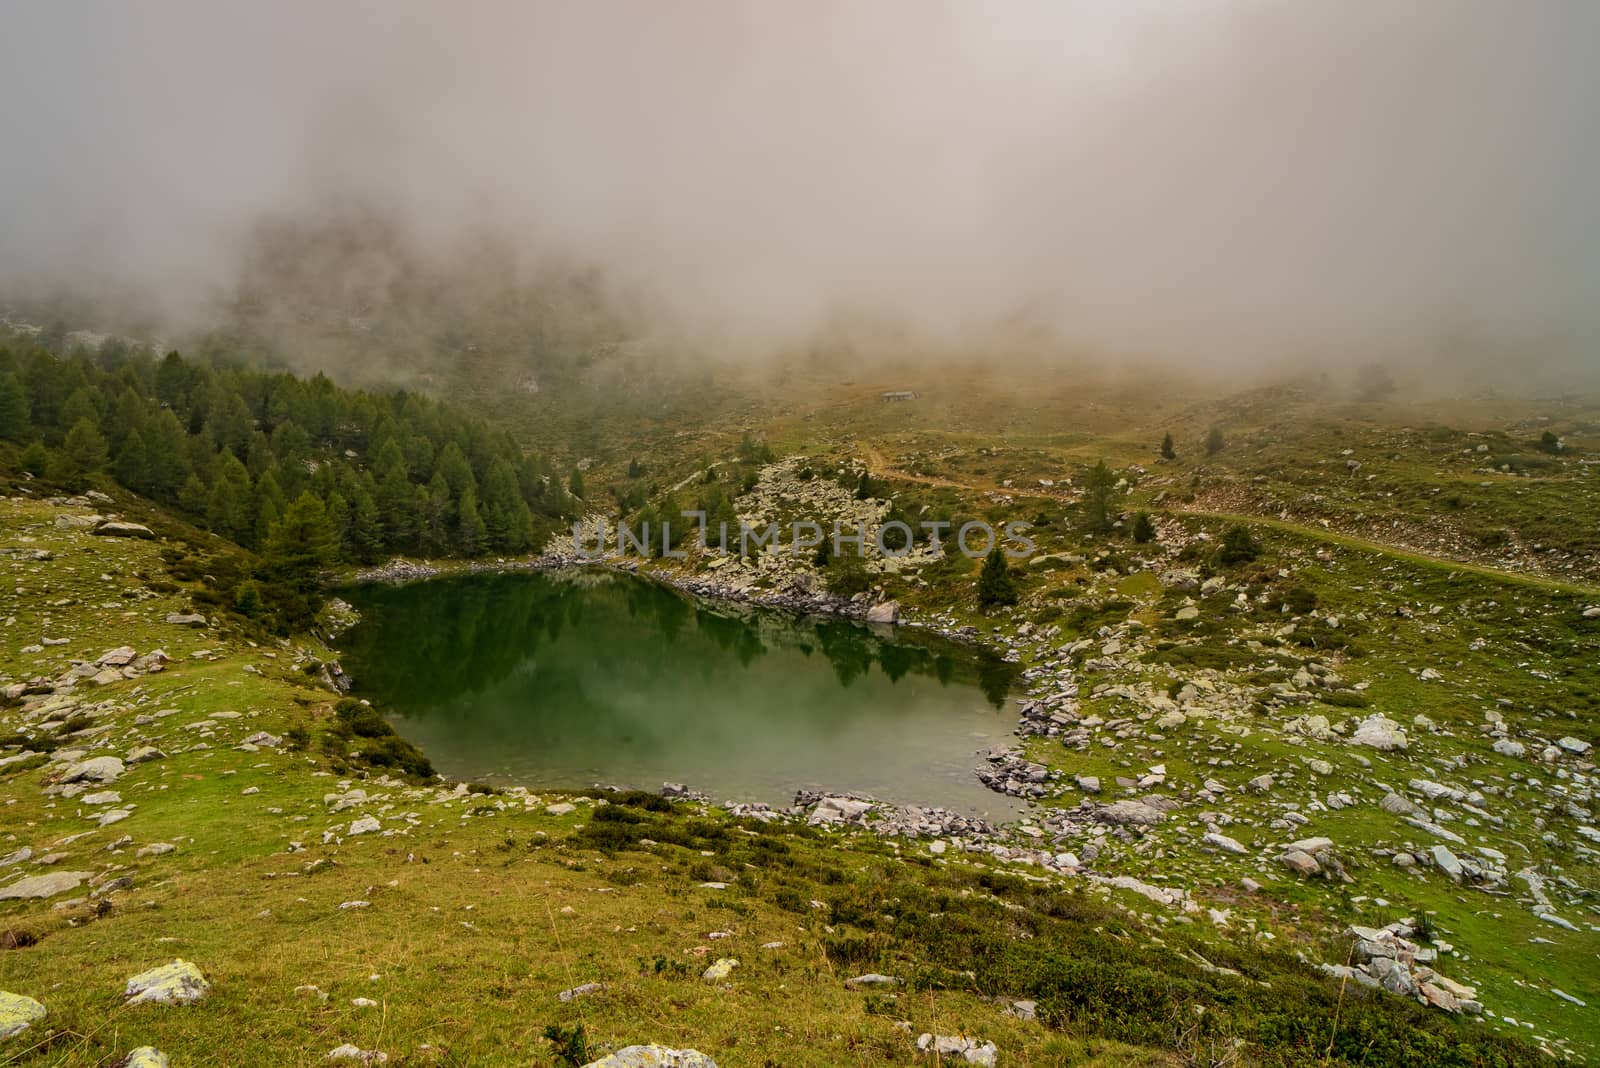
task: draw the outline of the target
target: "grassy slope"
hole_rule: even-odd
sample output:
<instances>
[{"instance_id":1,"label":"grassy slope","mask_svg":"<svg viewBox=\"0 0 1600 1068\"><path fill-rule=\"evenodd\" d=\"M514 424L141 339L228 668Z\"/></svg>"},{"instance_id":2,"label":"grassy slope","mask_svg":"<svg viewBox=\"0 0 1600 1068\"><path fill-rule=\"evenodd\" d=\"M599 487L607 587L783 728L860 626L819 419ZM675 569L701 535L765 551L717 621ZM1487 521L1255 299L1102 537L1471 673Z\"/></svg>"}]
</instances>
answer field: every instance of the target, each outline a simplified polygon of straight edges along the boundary
<instances>
[{"instance_id":1,"label":"grassy slope","mask_svg":"<svg viewBox=\"0 0 1600 1068\"><path fill-rule=\"evenodd\" d=\"M47 564L6 562L21 593L9 609L3 655L13 677L124 643L173 655L169 670L85 693L97 706L92 749L113 752L150 740L169 756L131 768L115 786L132 817L98 829L79 800L44 797L45 769L22 769L2 778L6 842L67 853L57 867L134 880L101 904L5 903L0 925L41 937L37 946L0 951L0 987L36 996L52 1013L44 1025L0 1048L6 1063L106 1064L143 1042L168 1050L178 1063L316 1063L339 1042L387 1050L397 1063L553 1064L542 1026L584 1024L593 1048L650 1040L698 1046L729 1066L911 1063L911 1039L897 1027L977 1034L1000 1045L1006 1064L1169 1064L1213 1041L1224 1051L1235 1034L1277 1036L1273 1063L1297 1063L1330 1038L1337 988L1235 935L1153 914L1144 900L998 875L980 861L929 857L923 847L700 820L681 807L606 820L590 798L559 817L534 795L482 796L369 779L369 801L333 816L323 798L346 788L313 752L231 747L256 730L322 729L331 695L309 688L295 663L321 650L255 647L237 636L167 626L160 619L186 604L184 592L139 596L162 573L155 543L101 539L53 527L54 507L11 500L0 506L4 544L51 550ZM1437 1014L1353 992L1343 1005L1345 1039L1366 1044L1404 1034L1446 1050L1455 1027ZM188 1008L122 1007L119 994L126 977L177 956L199 962L215 986L204 1003ZM914 979L896 998L845 990L843 978L875 967ZM1014 1020L990 994L1035 995L1047 1023ZM726 954L743 962L726 985L697 978L707 961ZM370 813L392 834L321 839ZM1252 979L1209 976L1193 964L1194 955L1243 967ZM562 1005L555 992L588 980L607 983L606 992ZM1199 1035L1188 1010L1197 1001L1213 1006L1216 1032ZM38 655L19 652L43 633L71 639ZM140 859L132 851L152 841L177 844L175 853ZM135 716L168 708L178 712L135 727ZM295 992L310 983L330 996Z\"/></svg>"}]
</instances>

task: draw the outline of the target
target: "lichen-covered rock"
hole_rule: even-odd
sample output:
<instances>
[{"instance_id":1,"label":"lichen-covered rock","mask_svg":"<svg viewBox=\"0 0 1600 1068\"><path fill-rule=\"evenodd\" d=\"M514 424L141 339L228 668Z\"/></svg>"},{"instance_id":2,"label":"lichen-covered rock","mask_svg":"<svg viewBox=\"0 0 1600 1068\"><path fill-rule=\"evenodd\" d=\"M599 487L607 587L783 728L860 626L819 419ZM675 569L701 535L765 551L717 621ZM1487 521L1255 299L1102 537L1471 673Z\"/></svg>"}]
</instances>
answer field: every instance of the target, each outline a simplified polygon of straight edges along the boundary
<instances>
[{"instance_id":1,"label":"lichen-covered rock","mask_svg":"<svg viewBox=\"0 0 1600 1068\"><path fill-rule=\"evenodd\" d=\"M704 971L702 978L707 981L720 981L726 979L739 965L739 961L734 958L720 958Z\"/></svg>"},{"instance_id":2,"label":"lichen-covered rock","mask_svg":"<svg viewBox=\"0 0 1600 1068\"><path fill-rule=\"evenodd\" d=\"M326 1056L326 1060L341 1061L347 1060L370 1064L377 1063L387 1063L389 1057L385 1052L374 1050L364 1050L350 1043L344 1043L330 1051Z\"/></svg>"},{"instance_id":3,"label":"lichen-covered rock","mask_svg":"<svg viewBox=\"0 0 1600 1068\"><path fill-rule=\"evenodd\" d=\"M120 1068L170 1068L170 1063L166 1054L150 1046L142 1046L131 1051L123 1062Z\"/></svg>"},{"instance_id":4,"label":"lichen-covered rock","mask_svg":"<svg viewBox=\"0 0 1600 1068\"><path fill-rule=\"evenodd\" d=\"M125 991L128 1004L147 1002L168 1005L193 1003L205 997L210 992L210 985L196 965L180 958L170 963L139 974L128 980Z\"/></svg>"},{"instance_id":5,"label":"lichen-covered rock","mask_svg":"<svg viewBox=\"0 0 1600 1068\"><path fill-rule=\"evenodd\" d=\"M601 1059L588 1064L583 1068L717 1068L716 1063L707 1055L692 1049L676 1049L654 1044L625 1047Z\"/></svg>"},{"instance_id":6,"label":"lichen-covered rock","mask_svg":"<svg viewBox=\"0 0 1600 1068\"><path fill-rule=\"evenodd\" d=\"M0 991L0 1040L8 1039L26 1030L33 1024L47 1015L47 1011L42 1003L23 995Z\"/></svg>"}]
</instances>

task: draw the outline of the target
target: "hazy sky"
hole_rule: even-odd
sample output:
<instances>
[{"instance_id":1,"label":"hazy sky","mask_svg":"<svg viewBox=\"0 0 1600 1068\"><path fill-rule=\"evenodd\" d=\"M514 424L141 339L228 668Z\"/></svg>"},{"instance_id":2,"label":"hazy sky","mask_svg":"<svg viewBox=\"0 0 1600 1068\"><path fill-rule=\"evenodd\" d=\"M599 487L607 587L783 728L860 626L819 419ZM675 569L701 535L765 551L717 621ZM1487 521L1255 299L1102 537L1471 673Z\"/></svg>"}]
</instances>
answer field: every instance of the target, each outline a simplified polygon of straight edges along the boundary
<instances>
[{"instance_id":1,"label":"hazy sky","mask_svg":"<svg viewBox=\"0 0 1600 1068\"><path fill-rule=\"evenodd\" d=\"M137 287L190 314L227 286L248 230L260 218L374 205L406 221L422 248L446 248L462 233L488 224L534 264L552 253L598 264L685 324L714 324L738 337L794 339L839 309L869 309L948 337L1021 316L1108 351L1216 356L1426 345L1461 329L1578 342L1594 362L1600 321L1600 6L1592 0L1142 0L878 0L433 3L17 0L0 7L0 280L64 278Z\"/></svg>"}]
</instances>

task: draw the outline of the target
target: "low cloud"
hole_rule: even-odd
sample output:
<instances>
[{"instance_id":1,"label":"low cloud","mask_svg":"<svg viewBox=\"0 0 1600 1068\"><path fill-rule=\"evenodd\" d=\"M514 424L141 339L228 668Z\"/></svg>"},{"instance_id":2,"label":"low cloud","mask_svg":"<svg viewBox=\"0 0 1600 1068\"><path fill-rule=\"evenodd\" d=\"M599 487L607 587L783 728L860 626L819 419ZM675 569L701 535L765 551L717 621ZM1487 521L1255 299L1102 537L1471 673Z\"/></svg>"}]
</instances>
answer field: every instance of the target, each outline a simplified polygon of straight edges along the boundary
<instances>
[{"instance_id":1,"label":"low cloud","mask_svg":"<svg viewBox=\"0 0 1600 1068\"><path fill-rule=\"evenodd\" d=\"M382 314L402 274L423 290L452 292L451 315L482 311L556 275L603 295L617 329L707 339L750 354L812 343L851 328L960 348L1002 338L1101 354L1216 364L1450 354L1454 348L1566 355L1593 369L1600 332L1600 68L1589 53L1600 36L1600 6L1581 0L1418 0L1412 3L1101 2L739 4L714 2L244 4L170 0L110 5L71 1L12 10L0 53L0 287L56 286L147 303L177 322L208 323L236 304L242 279L271 287L270 242L305 289ZM321 257L298 256L293 234Z\"/></svg>"}]
</instances>

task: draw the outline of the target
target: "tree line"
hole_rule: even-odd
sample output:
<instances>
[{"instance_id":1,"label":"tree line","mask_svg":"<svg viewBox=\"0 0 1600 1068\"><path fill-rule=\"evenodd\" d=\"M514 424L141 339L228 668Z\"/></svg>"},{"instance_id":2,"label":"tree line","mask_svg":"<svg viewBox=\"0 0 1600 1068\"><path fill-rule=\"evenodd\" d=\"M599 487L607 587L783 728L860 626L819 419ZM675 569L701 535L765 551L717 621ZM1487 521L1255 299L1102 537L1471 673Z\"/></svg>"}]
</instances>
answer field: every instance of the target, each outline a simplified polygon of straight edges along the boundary
<instances>
[{"instance_id":1,"label":"tree line","mask_svg":"<svg viewBox=\"0 0 1600 1068\"><path fill-rule=\"evenodd\" d=\"M396 553L472 557L490 553L519 553L537 547L541 533L580 508L559 476L541 456L525 454L509 434L452 407L408 391L381 393L342 390L323 374L307 379L270 371L211 366L170 353L161 359L121 344L62 356L38 346L19 349L0 345L0 440L22 447L16 461L31 474L66 490L81 491L107 478L266 558L274 548L308 566L374 562Z\"/></svg>"}]
</instances>

